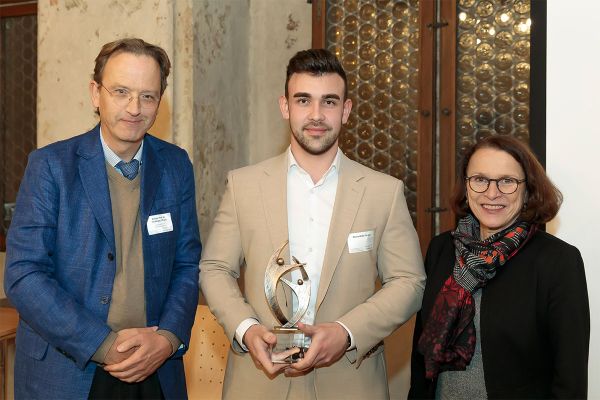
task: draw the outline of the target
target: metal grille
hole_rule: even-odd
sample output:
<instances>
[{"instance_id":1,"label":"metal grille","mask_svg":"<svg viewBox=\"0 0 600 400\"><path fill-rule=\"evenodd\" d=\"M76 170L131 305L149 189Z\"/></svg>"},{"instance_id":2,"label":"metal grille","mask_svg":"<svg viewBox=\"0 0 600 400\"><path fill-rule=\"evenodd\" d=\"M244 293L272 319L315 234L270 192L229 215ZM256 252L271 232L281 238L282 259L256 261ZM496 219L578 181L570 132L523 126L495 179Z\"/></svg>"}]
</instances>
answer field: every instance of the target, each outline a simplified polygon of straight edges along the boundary
<instances>
[{"instance_id":1,"label":"metal grille","mask_svg":"<svg viewBox=\"0 0 600 400\"><path fill-rule=\"evenodd\" d=\"M493 134L512 135L529 142L530 41L530 0L459 0L457 10L458 21L457 39L457 161L467 146L480 139Z\"/></svg>"},{"instance_id":2,"label":"metal grille","mask_svg":"<svg viewBox=\"0 0 600 400\"><path fill-rule=\"evenodd\" d=\"M345 0L327 0L326 47L335 53L342 63L347 74L349 95L353 102L354 108L349 120L340 136L340 147L348 157L376 170L389 174L404 181L406 185L405 192L409 209L416 222L417 176L419 53L419 4L417 0L405 1L378 0L372 1Z\"/></svg>"},{"instance_id":3,"label":"metal grille","mask_svg":"<svg viewBox=\"0 0 600 400\"><path fill-rule=\"evenodd\" d=\"M27 156L36 146L36 103L37 81L37 19L35 15L25 16L0 18L0 183L0 215L2 223L0 227L0 235L4 235L10 222L10 216L11 204L15 202L19 185L27 163Z\"/></svg>"}]
</instances>

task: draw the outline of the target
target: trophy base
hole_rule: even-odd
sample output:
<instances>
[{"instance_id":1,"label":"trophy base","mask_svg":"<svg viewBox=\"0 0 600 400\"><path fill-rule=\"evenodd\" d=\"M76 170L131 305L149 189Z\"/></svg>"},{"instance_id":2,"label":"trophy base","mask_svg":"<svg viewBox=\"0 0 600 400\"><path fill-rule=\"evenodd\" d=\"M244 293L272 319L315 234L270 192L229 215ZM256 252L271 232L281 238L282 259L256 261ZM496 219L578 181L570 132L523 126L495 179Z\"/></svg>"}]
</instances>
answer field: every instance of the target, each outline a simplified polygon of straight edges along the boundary
<instances>
[{"instance_id":1,"label":"trophy base","mask_svg":"<svg viewBox=\"0 0 600 400\"><path fill-rule=\"evenodd\" d=\"M288 328L280 327L273 327L272 332L277 336L277 343L271 351L271 361L275 364L291 364L299 361L304 358L304 354L308 349L305 345L305 337L302 331L295 327Z\"/></svg>"}]
</instances>

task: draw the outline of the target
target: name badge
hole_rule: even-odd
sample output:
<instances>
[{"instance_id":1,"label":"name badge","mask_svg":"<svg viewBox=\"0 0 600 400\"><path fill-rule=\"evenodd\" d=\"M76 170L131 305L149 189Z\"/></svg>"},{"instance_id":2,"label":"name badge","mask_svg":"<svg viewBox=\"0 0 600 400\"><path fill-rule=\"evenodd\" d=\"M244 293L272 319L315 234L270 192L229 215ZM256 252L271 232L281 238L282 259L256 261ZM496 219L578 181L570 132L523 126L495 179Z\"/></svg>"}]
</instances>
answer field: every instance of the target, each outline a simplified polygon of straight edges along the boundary
<instances>
[{"instance_id":1,"label":"name badge","mask_svg":"<svg viewBox=\"0 0 600 400\"><path fill-rule=\"evenodd\" d=\"M149 235L153 235L173 231L173 226L170 213L161 214L153 215L149 217L147 223L147 227Z\"/></svg>"},{"instance_id":2,"label":"name badge","mask_svg":"<svg viewBox=\"0 0 600 400\"><path fill-rule=\"evenodd\" d=\"M367 251L371 250L373 248L374 238L374 230L367 231L350 233L348 239L348 243L349 253L355 253Z\"/></svg>"}]
</instances>

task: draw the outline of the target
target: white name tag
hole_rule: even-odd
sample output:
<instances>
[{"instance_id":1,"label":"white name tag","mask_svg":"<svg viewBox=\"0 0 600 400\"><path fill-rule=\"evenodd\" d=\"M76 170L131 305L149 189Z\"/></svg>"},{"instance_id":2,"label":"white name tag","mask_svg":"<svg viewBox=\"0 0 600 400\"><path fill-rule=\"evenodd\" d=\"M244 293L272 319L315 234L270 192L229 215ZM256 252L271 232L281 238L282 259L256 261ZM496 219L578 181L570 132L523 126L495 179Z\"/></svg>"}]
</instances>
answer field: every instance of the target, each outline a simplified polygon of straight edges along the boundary
<instances>
[{"instance_id":1,"label":"white name tag","mask_svg":"<svg viewBox=\"0 0 600 400\"><path fill-rule=\"evenodd\" d=\"M170 213L166 213L160 214L150 216L147 222L147 227L149 235L153 235L173 231L173 226Z\"/></svg>"},{"instance_id":2,"label":"white name tag","mask_svg":"<svg viewBox=\"0 0 600 400\"><path fill-rule=\"evenodd\" d=\"M374 230L367 231L351 233L348 238L348 243L349 253L354 253L368 251L373 248L374 238Z\"/></svg>"}]
</instances>

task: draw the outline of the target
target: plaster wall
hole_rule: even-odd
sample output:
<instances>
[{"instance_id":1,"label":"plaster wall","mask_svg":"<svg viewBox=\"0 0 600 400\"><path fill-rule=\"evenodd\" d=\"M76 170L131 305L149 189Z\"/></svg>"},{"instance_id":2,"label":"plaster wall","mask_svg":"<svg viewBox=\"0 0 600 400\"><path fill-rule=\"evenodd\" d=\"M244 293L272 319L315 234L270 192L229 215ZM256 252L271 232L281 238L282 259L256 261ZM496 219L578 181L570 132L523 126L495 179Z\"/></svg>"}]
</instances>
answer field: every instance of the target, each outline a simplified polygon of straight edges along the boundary
<instances>
[{"instance_id":1,"label":"plaster wall","mask_svg":"<svg viewBox=\"0 0 600 400\"><path fill-rule=\"evenodd\" d=\"M165 49L170 56L174 66L168 81L168 86L161 103L159 115L151 131L155 135L167 140L174 141L173 75L184 77L190 74L177 70L183 66L176 57L191 59L191 54L183 54L186 47L177 43L179 31L175 29L175 14L182 5L191 4L191 0L167 0L151 2L142 0L99 1L95 0L40 0L38 7L38 147L82 133L95 125L98 121L89 97L89 83L92 76L95 58L104 43L123 37L140 37ZM181 26L182 20L177 20L177 28ZM177 135L186 136L184 132L178 131Z\"/></svg>"},{"instance_id":2,"label":"plaster wall","mask_svg":"<svg viewBox=\"0 0 600 400\"><path fill-rule=\"evenodd\" d=\"M558 216L548 226L548 231L577 247L582 254L585 266L591 315L591 333L588 376L588 396L591 400L600 398L600 340L600 293L596 288L600 287L600 273L597 255L600 220L598 208L600 193L598 174L598 150L600 146L600 126L598 122L598 93L600 89L600 77L597 70L600 63L600 56L595 50L600 44L600 32L597 26L597 17L600 13L600 3L594 0L577 0L577 6L566 7L563 2L552 0L547 3L548 20L547 31L547 173L564 194L564 201Z\"/></svg>"},{"instance_id":3,"label":"plaster wall","mask_svg":"<svg viewBox=\"0 0 600 400\"><path fill-rule=\"evenodd\" d=\"M305 2L294 0L264 0L258 1L222 0L203 0L194 2L194 133L197 140L194 146L194 155L198 197L198 208L202 237L207 237L225 187L226 174L229 170L261 161L283 151L289 143L288 125L280 115L277 99L284 92L285 68L290 57L298 51L310 47L311 33L311 6Z\"/></svg>"},{"instance_id":4,"label":"plaster wall","mask_svg":"<svg viewBox=\"0 0 600 400\"><path fill-rule=\"evenodd\" d=\"M264 0L262 1L250 1L250 33L248 40L249 57L248 70L249 85L248 100L249 120L248 131L249 149L248 160L250 164L258 162L280 153L289 145L289 125L281 116L278 104L278 97L284 94L285 73L288 60L299 50L310 48L312 34L311 5L303 0L288 0L284 2L276 0Z\"/></svg>"},{"instance_id":5,"label":"plaster wall","mask_svg":"<svg viewBox=\"0 0 600 400\"><path fill-rule=\"evenodd\" d=\"M248 164L248 108L247 104L248 80L248 63L249 3L236 0L202 0L194 3L194 80L193 84L194 100L194 134L197 139L194 149L194 166L196 179L198 212L201 228L201 236L205 241L224 190L227 171Z\"/></svg>"}]
</instances>

